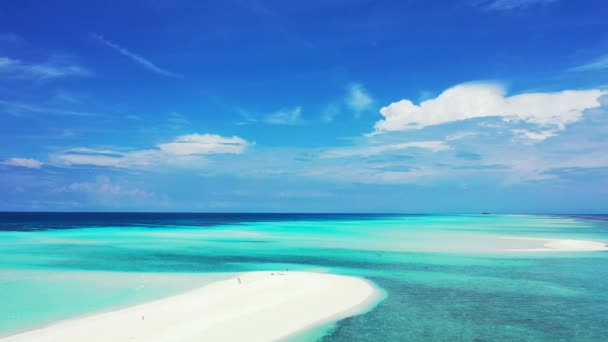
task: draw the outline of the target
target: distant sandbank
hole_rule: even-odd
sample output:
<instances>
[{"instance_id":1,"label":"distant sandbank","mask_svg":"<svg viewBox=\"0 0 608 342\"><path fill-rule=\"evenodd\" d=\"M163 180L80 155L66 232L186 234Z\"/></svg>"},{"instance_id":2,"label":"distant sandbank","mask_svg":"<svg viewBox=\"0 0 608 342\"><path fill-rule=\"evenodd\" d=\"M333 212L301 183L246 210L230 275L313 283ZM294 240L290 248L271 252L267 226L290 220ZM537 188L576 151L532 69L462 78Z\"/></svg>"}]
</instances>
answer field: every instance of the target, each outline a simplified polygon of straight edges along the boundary
<instances>
[{"instance_id":1,"label":"distant sandbank","mask_svg":"<svg viewBox=\"0 0 608 342\"><path fill-rule=\"evenodd\" d=\"M567 239L543 238L511 237L502 236L501 239L516 240L520 242L530 242L527 246L519 248L507 248L506 251L535 252L560 252L558 251L567 252L581 252L604 251L608 251L608 245L603 242L587 240Z\"/></svg>"},{"instance_id":2,"label":"distant sandbank","mask_svg":"<svg viewBox=\"0 0 608 342\"><path fill-rule=\"evenodd\" d=\"M60 322L49 326L2 338L1 342L43 342L60 341L64 342L97 341L159 341L270 341L284 338L320 324L358 314L365 311L380 299L381 293L372 283L360 278L312 272L248 272L227 280L222 280L182 294L119 310Z\"/></svg>"}]
</instances>

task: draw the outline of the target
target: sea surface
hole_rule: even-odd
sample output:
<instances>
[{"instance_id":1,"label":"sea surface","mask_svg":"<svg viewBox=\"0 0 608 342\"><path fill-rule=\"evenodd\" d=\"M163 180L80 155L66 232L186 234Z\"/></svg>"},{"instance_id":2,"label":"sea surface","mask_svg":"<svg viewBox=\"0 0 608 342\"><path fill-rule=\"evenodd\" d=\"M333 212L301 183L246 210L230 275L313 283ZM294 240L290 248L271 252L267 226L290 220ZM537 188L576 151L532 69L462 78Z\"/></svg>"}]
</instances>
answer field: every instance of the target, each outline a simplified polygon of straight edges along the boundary
<instances>
[{"instance_id":1,"label":"sea surface","mask_svg":"<svg viewBox=\"0 0 608 342\"><path fill-rule=\"evenodd\" d=\"M513 237L583 239L608 243L608 216L456 215L238 214L45 213L0 213L0 337L57 321L114 309L178 293L228 276L235 272L284 269L317 271L359 276L371 280L386 292L387 298L365 314L322 326L294 337L292 341L608 341L608 252L525 252L512 250L527 247L530 241L506 238Z\"/></svg>"}]
</instances>

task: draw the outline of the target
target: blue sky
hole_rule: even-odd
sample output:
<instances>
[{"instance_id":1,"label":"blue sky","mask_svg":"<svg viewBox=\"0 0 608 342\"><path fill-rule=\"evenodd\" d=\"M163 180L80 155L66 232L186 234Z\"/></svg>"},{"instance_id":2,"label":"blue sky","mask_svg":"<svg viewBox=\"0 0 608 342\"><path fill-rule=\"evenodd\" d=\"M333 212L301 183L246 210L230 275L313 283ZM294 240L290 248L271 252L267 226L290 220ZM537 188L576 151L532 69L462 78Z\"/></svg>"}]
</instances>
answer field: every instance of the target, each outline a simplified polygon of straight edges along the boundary
<instances>
[{"instance_id":1,"label":"blue sky","mask_svg":"<svg viewBox=\"0 0 608 342\"><path fill-rule=\"evenodd\" d=\"M603 1L536 0L388 1L224 1L220 2L144 0L127 2L23 1L0 4L0 210L129 211L436 212L595 213L608 212L608 39L607 4Z\"/></svg>"}]
</instances>

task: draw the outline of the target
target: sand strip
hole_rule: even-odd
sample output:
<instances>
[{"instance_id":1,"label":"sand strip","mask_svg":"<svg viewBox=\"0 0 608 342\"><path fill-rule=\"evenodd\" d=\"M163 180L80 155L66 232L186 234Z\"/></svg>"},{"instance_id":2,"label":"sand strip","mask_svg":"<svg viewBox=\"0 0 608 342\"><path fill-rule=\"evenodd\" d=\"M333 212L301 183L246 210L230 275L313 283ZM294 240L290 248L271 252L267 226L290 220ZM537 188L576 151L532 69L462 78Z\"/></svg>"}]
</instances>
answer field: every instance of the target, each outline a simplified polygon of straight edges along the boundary
<instances>
[{"instance_id":1,"label":"sand strip","mask_svg":"<svg viewBox=\"0 0 608 342\"><path fill-rule=\"evenodd\" d=\"M39 329L29 331L0 339L3 342L27 341L31 342L52 341L72 342L91 341L255 341L271 341L283 338L319 324L358 314L365 311L379 299L381 292L368 281L359 278L320 273L292 272L248 272L228 280L216 282L183 294L119 310L61 322Z\"/></svg>"},{"instance_id":2,"label":"sand strip","mask_svg":"<svg viewBox=\"0 0 608 342\"><path fill-rule=\"evenodd\" d=\"M506 237L500 237L503 239L526 241L531 243L535 246L527 246L523 248L512 248L506 249L507 251L524 252L581 252L604 251L608 251L608 245L603 242L587 240L565 239L539 238L511 237Z\"/></svg>"}]
</instances>

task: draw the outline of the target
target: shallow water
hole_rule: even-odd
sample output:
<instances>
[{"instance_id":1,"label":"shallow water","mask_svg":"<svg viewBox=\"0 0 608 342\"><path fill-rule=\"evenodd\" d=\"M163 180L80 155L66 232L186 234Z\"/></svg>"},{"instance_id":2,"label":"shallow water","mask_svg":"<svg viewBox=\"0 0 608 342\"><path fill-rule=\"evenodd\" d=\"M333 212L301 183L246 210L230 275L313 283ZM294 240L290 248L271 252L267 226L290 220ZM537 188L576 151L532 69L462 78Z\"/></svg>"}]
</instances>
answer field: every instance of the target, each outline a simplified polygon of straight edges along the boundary
<instances>
[{"instance_id":1,"label":"shallow water","mask_svg":"<svg viewBox=\"0 0 608 342\"><path fill-rule=\"evenodd\" d=\"M558 216L490 215L400 215L177 214L12 214L0 214L0 302L0 335L6 334L58 320L132 304L180 292L226 275L216 273L285 268L341 273L369 278L386 291L389 296L370 312L307 332L291 340L357 341L607 341L608 336L608 252L553 252L541 253L505 252L512 247L525 248L528 242L500 238L505 236L584 239L608 242L608 220Z\"/></svg>"}]
</instances>

